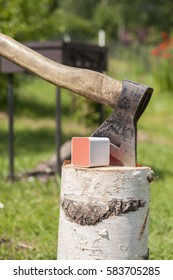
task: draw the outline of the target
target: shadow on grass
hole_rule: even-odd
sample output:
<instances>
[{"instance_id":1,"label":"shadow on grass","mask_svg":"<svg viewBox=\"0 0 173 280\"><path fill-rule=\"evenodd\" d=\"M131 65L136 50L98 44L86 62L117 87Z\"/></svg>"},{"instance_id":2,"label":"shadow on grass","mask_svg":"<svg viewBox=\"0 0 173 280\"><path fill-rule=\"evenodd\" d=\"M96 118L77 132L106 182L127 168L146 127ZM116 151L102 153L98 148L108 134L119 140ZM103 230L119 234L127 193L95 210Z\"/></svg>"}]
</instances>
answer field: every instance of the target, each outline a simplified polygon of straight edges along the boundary
<instances>
[{"instance_id":1,"label":"shadow on grass","mask_svg":"<svg viewBox=\"0 0 173 280\"><path fill-rule=\"evenodd\" d=\"M56 102L53 104L48 104L44 103L34 100L28 98L26 99L16 98L15 103L15 116L25 116L35 118L43 118L47 117L51 118L55 118L56 114ZM64 103L61 101L60 105L61 115L69 116L74 113L72 111L70 108L69 104L65 103Z\"/></svg>"},{"instance_id":2,"label":"shadow on grass","mask_svg":"<svg viewBox=\"0 0 173 280\"><path fill-rule=\"evenodd\" d=\"M31 117L36 119L38 118L40 118L38 119L47 117L51 118L55 118L56 107L55 106L57 105L44 104L35 100L34 101L31 99L25 99L17 98L15 101L15 116L24 116Z\"/></svg>"},{"instance_id":3,"label":"shadow on grass","mask_svg":"<svg viewBox=\"0 0 173 280\"><path fill-rule=\"evenodd\" d=\"M154 175L157 181L158 180L165 180L165 178L173 176L173 171L172 171L166 167L162 166L164 167L161 169L157 167L154 166L154 163L152 166L144 163L143 162L143 166L149 166L154 173Z\"/></svg>"},{"instance_id":4,"label":"shadow on grass","mask_svg":"<svg viewBox=\"0 0 173 280\"><path fill-rule=\"evenodd\" d=\"M38 100L27 97L22 98L21 96L14 95L14 117L17 116L17 117L22 116L36 118L34 119L41 118L52 118L54 119L56 115L56 95L54 95L55 99L55 103L46 103L46 100L44 103ZM62 97L61 99L60 106L61 115L67 116L71 116L73 115L73 111L71 107L71 101L69 98L69 102L64 102ZM0 111L5 112L3 111L7 112L8 111L7 102L7 96L4 96L1 98ZM62 96L63 92L62 94L61 92L61 98ZM53 93L49 93L47 94L51 94Z\"/></svg>"},{"instance_id":5,"label":"shadow on grass","mask_svg":"<svg viewBox=\"0 0 173 280\"><path fill-rule=\"evenodd\" d=\"M156 177L157 178L160 180L163 180L167 177L173 176L173 172L169 170L162 168L164 169L160 169L152 167L152 171L153 169Z\"/></svg>"},{"instance_id":6,"label":"shadow on grass","mask_svg":"<svg viewBox=\"0 0 173 280\"><path fill-rule=\"evenodd\" d=\"M26 128L19 131L15 132L14 137L14 145L15 153L19 155L20 156L24 154L35 154L42 153L45 151L49 151L51 152L56 150L56 140L55 131L54 129L42 128L34 130L31 129L26 127ZM1 134L0 149L0 153L1 157L6 156L7 156L8 152L8 132L6 131L2 131ZM62 133L61 138L61 144L62 144L66 141L72 138L74 135L71 133L66 134Z\"/></svg>"},{"instance_id":7,"label":"shadow on grass","mask_svg":"<svg viewBox=\"0 0 173 280\"><path fill-rule=\"evenodd\" d=\"M56 152L56 143L55 130L52 128L38 128L35 130L26 127L26 128L16 132L15 135L15 143L14 147L15 151L15 155L19 156L26 156L28 155L29 157L33 156L33 157L43 153L52 154ZM1 131L0 151L1 159L4 157L7 157L8 153L8 132L6 131ZM157 176L159 180L163 180L167 177L173 176L173 172L165 167L165 168L161 169L154 166L154 165L150 167L154 172L154 173L157 179ZM61 144L62 144L66 141L71 139L74 135L70 132L66 133L62 133L61 138ZM83 135L78 135L81 136Z\"/></svg>"}]
</instances>

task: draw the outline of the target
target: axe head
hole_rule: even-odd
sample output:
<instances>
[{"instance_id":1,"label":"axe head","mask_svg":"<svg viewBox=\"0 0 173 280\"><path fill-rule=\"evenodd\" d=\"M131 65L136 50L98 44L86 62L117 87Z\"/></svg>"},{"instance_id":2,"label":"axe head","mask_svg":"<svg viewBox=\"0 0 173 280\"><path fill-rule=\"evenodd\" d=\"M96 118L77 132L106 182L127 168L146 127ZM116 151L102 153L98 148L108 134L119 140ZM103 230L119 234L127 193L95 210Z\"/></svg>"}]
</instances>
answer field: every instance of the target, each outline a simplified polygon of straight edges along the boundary
<instances>
[{"instance_id":1,"label":"axe head","mask_svg":"<svg viewBox=\"0 0 173 280\"><path fill-rule=\"evenodd\" d=\"M113 112L110 117L105 120L104 123L90 136L97 137L109 137L111 145L110 150L110 164L120 166L129 166L133 167L136 166L137 154L137 122L147 106L152 95L153 89L147 86L141 84L126 80L124 80L122 86L122 91L117 104L115 107Z\"/></svg>"}]
</instances>

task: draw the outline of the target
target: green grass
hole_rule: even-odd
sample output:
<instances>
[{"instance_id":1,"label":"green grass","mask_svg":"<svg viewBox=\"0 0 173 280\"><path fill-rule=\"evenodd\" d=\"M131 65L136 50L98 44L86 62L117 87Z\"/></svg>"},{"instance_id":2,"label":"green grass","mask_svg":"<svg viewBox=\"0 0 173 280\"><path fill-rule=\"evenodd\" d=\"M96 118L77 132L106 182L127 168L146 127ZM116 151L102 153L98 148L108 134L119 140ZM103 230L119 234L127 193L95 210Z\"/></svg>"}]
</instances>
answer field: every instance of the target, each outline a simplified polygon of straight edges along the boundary
<instances>
[{"instance_id":1,"label":"green grass","mask_svg":"<svg viewBox=\"0 0 173 280\"><path fill-rule=\"evenodd\" d=\"M150 259L173 259L173 205L172 201L173 197L173 173L172 169L173 159L173 116L172 112L173 104L173 96L171 93L159 92L157 87L152 79L151 71L148 70L148 65L141 64L141 59L135 58L134 53L130 61L121 58L111 60L109 64L109 73L112 77L122 80L126 78L138 81L153 86L155 91L148 107L141 118L138 124L138 163L149 166L154 170L157 180L151 184L150 218L149 237ZM0 110L0 186L0 202L4 204L4 208L0 208L0 259L56 259L58 230L59 200L59 191L60 185L59 178L52 179L46 183L42 183L32 178L11 183L7 180L8 170L8 134L7 115ZM15 169L18 174L29 170L36 166L40 161L48 159L55 151L55 87L37 78L25 77L16 93L15 122ZM70 138L74 135L89 135L94 127L87 127L78 123L73 115L76 115L71 105L74 101L71 94L63 90L62 97L62 142Z\"/></svg>"},{"instance_id":2,"label":"green grass","mask_svg":"<svg viewBox=\"0 0 173 280\"><path fill-rule=\"evenodd\" d=\"M0 230L0 259L56 259L57 247L58 225L59 203L59 191L56 182L41 183L34 180L27 181L23 182L16 182L12 184L8 182L1 184L1 201L3 201L5 207L0 210L1 227Z\"/></svg>"}]
</instances>

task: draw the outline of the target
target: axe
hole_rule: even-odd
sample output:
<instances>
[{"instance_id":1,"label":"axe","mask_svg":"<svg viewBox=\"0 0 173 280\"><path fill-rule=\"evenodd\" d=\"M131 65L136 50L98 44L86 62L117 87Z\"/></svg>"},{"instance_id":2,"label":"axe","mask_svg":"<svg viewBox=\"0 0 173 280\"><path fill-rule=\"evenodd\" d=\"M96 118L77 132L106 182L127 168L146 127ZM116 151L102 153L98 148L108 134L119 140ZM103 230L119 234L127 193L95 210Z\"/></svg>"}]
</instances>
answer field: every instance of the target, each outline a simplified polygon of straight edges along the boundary
<instances>
[{"instance_id":1,"label":"axe","mask_svg":"<svg viewBox=\"0 0 173 280\"><path fill-rule=\"evenodd\" d=\"M80 69L63 65L55 62L45 57L2 33L0 33L0 55L8 59L51 83L60 87L65 88L92 100L114 108L113 113L104 122L92 135L96 137L109 137L111 145L110 153L111 165L130 166L136 166L137 148L137 122L147 106L151 97L153 90L151 87L130 81L126 80L121 83L115 79L101 73L86 69Z\"/></svg>"}]
</instances>

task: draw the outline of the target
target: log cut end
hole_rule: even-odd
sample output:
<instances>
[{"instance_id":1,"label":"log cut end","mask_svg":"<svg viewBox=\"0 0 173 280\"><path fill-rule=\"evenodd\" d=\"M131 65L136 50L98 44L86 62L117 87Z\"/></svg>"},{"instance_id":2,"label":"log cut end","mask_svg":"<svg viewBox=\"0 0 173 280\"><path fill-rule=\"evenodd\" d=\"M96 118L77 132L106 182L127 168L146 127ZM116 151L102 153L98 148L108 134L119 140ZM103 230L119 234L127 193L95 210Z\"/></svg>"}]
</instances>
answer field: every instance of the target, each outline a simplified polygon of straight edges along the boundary
<instances>
[{"instance_id":1,"label":"log cut end","mask_svg":"<svg viewBox=\"0 0 173 280\"><path fill-rule=\"evenodd\" d=\"M62 167L63 169L66 168L73 168L77 170L83 170L97 172L116 172L125 172L129 170L138 171L142 171L144 170L151 171L151 168L147 166L138 166L134 167L124 166L114 166L108 165L110 166L93 167L87 168L89 167L73 166L71 163L71 161L65 161ZM152 172L153 174L153 171Z\"/></svg>"}]
</instances>

